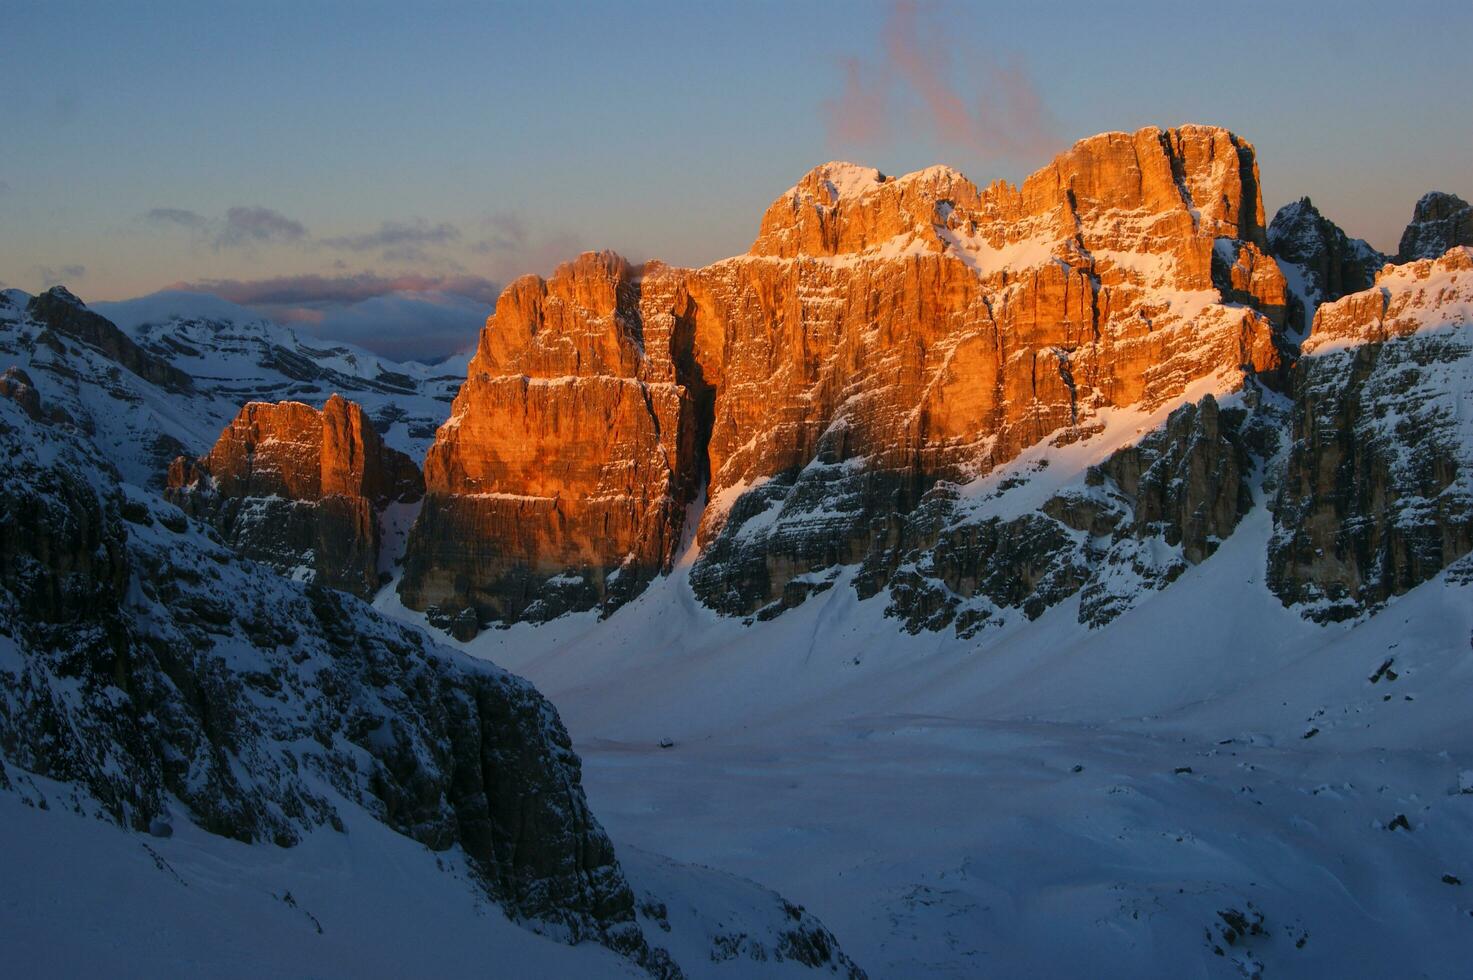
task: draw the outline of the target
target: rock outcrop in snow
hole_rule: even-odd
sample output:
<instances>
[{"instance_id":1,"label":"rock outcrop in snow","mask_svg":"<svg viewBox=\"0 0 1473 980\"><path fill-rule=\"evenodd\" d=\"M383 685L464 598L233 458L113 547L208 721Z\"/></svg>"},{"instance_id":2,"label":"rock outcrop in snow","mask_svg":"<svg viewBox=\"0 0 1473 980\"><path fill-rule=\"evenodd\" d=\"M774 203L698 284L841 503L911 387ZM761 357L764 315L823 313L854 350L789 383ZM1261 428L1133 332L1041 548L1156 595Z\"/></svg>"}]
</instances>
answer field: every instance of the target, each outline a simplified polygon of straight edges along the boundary
<instances>
[{"instance_id":1,"label":"rock outcrop in snow","mask_svg":"<svg viewBox=\"0 0 1473 980\"><path fill-rule=\"evenodd\" d=\"M424 492L419 469L409 457L385 446L359 406L335 394L319 410L296 402L246 404L209 453L194 460L178 457L169 470L167 497L192 516L210 523L235 550L284 574L369 597L379 588L384 536L380 521L390 505L418 503Z\"/></svg>"},{"instance_id":2,"label":"rock outcrop in snow","mask_svg":"<svg viewBox=\"0 0 1473 980\"><path fill-rule=\"evenodd\" d=\"M164 360L145 351L107 319L87 309L83 303L63 286L54 286L46 292L31 299L25 309L32 319L55 334L96 348L109 358L150 383L175 393L187 393L193 390L193 379L189 374ZM45 332L37 339L41 343L49 343Z\"/></svg>"},{"instance_id":3,"label":"rock outcrop in snow","mask_svg":"<svg viewBox=\"0 0 1473 980\"><path fill-rule=\"evenodd\" d=\"M820 166L770 206L750 253L697 270L629 264L610 254L584 256L545 281L528 277L510 286L489 320L465 385L426 462L427 502L411 536L401 594L408 606L485 621L546 618L568 610L617 607L671 565L693 506L706 491L692 583L703 602L727 614L759 613L790 605L837 568L894 545L893 527L939 485L975 479L1057 432L1087 435L1101 409L1167 404L1195 382L1216 377L1226 389L1280 362L1275 333L1289 305L1284 277L1269 257L1253 147L1221 128L1187 127L1106 134L1083 141L1016 188L1001 182L982 190L942 166L894 179L847 163Z\"/></svg>"},{"instance_id":4,"label":"rock outcrop in snow","mask_svg":"<svg viewBox=\"0 0 1473 980\"><path fill-rule=\"evenodd\" d=\"M1025 469L980 495L934 492L914 513L898 520L896 544L868 556L855 583L862 598L889 589L887 614L901 618L909 632L950 627L967 637L990 625L1000 625L1014 609L1031 618L1079 593L1079 621L1092 627L1103 626L1128 609L1142 593L1166 587L1189 567L1208 559L1252 506L1251 482L1255 469L1274 448L1272 426L1256 392L1249 392L1251 408L1222 408L1212 396L1182 406L1137 443L1118 449L1042 498L1035 488L1048 467ZM1013 501L1038 499L1034 506Z\"/></svg>"}]
</instances>

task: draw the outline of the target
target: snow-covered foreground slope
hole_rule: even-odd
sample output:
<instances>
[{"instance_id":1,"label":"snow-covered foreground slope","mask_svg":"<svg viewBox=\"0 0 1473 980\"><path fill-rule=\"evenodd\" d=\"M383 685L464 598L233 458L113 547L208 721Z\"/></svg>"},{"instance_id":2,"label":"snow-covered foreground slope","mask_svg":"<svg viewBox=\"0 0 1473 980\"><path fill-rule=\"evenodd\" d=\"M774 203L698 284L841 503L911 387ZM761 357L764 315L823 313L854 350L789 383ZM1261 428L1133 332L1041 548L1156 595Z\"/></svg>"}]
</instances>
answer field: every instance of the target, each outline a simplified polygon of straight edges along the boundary
<instances>
[{"instance_id":1,"label":"snow-covered foreground slope","mask_svg":"<svg viewBox=\"0 0 1473 980\"><path fill-rule=\"evenodd\" d=\"M224 978L293 977L514 977L522 980L648 977L640 968L595 942L570 946L515 925L478 888L459 854L437 855L358 812L346 811L346 833L319 831L291 850L241 844L184 825L166 840L135 834L59 809L42 809L0 792L0 826L11 845L0 850L0 935L7 975L147 977L202 975ZM624 864L641 901L641 924L671 952L689 978L812 977L815 972L792 958L777 958L794 918L779 896L749 881L626 848ZM38 779L37 784L60 795L61 788Z\"/></svg>"},{"instance_id":2,"label":"snow-covered foreground slope","mask_svg":"<svg viewBox=\"0 0 1473 980\"><path fill-rule=\"evenodd\" d=\"M1253 509L1216 553L1100 630L1079 624L1077 595L1030 622L1020 618L971 642L943 633L902 634L881 597L860 602L846 581L771 622L746 625L699 607L680 572L601 623L588 616L482 634L468 648L530 678L557 703L584 761L589 797L616 839L762 881L814 910L871 976L1233 976L1238 975L1459 976L1473 951L1473 793L1459 793L1460 774L1472 770L1473 594L1465 561L1359 622L1316 626L1267 590L1264 557L1272 526L1260 489Z\"/></svg>"},{"instance_id":3,"label":"snow-covered foreground slope","mask_svg":"<svg viewBox=\"0 0 1473 980\"><path fill-rule=\"evenodd\" d=\"M9 370L0 381L0 832L11 845L0 850L0 948L6 968L28 975L406 975L625 976L637 971L662 978L745 975L758 963L777 975L821 971L862 977L814 917L754 883L643 855L629 875L582 794L579 763L554 708L523 680L445 648L336 591L294 583L232 553L210 530L109 466L71 412L40 397L24 372Z\"/></svg>"},{"instance_id":4,"label":"snow-covered foreground slope","mask_svg":"<svg viewBox=\"0 0 1473 980\"><path fill-rule=\"evenodd\" d=\"M0 937L11 976L202 976L484 976L492 963L506 975L547 978L575 975L622 977L643 975L631 964L597 944L568 947L515 926L466 879L466 869L453 858L439 861L422 847L365 817L349 817L347 834L316 833L291 851L227 841L186 825L169 840L140 836L65 811L31 808L9 794L0 794L0 824L12 845L0 850L0 874L8 884L0 898Z\"/></svg>"}]
</instances>

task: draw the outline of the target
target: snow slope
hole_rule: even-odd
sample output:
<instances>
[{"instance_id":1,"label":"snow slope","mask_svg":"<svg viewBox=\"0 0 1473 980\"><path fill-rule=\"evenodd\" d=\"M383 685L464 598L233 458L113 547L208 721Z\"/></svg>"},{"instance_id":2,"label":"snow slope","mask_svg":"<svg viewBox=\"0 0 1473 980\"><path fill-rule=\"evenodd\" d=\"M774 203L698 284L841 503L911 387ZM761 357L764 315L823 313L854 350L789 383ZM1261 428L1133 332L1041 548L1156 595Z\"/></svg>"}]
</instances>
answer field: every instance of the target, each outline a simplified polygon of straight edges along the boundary
<instances>
[{"instance_id":1,"label":"snow slope","mask_svg":"<svg viewBox=\"0 0 1473 980\"><path fill-rule=\"evenodd\" d=\"M1459 774L1473 769L1473 656L1473 570L1466 559L1369 618L1320 627L1286 606L1266 588L1265 553L1273 524L1260 486L1253 509L1216 553L1100 630L1079 624L1077 595L1030 622L1019 616L971 641L947 632L906 635L884 614L885 596L859 601L845 572L834 587L772 621L747 625L699 606L681 569L602 622L590 615L484 633L464 647L530 678L557 704L584 761L587 793L615 840L762 881L815 911L871 976L1457 976L1473 953L1473 793L1459 793ZM1092 451L1079 446L1017 494L1046 493L1120 441L1120 420ZM386 589L379 606L413 620Z\"/></svg>"}]
</instances>

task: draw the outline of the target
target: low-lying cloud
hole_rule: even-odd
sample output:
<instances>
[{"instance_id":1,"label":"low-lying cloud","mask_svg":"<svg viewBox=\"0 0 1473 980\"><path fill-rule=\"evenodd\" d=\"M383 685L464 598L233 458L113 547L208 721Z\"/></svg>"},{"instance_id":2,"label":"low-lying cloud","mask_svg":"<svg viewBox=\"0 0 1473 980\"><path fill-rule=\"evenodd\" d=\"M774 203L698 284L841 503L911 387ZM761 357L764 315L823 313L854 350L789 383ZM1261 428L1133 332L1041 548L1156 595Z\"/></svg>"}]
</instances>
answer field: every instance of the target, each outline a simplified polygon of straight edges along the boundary
<instances>
[{"instance_id":1,"label":"low-lying cloud","mask_svg":"<svg viewBox=\"0 0 1473 980\"><path fill-rule=\"evenodd\" d=\"M1023 159L1047 154L1058 146L1057 125L1021 58L990 59L983 53L968 49L966 85L958 86L953 78L946 28L936 7L911 0L897 0L891 5L881 36L882 57L877 65L851 57L840 61L843 83L840 96L821 105L830 140L841 146L890 142L900 136L901 121L918 117L938 143L960 149L982 159L1004 158Z\"/></svg>"},{"instance_id":2,"label":"low-lying cloud","mask_svg":"<svg viewBox=\"0 0 1473 980\"><path fill-rule=\"evenodd\" d=\"M352 304L327 307L276 307L273 318L292 326L301 333L322 339L348 342L399 361L415 360L433 362L473 347L490 308L481 300L460 294L435 290L422 292L401 292L372 297Z\"/></svg>"},{"instance_id":3,"label":"low-lying cloud","mask_svg":"<svg viewBox=\"0 0 1473 980\"><path fill-rule=\"evenodd\" d=\"M169 289L211 293L229 301L248 306L271 306L354 303L399 292L437 292L461 295L486 305L494 304L500 288L493 280L471 275L441 276L409 274L389 276L369 273L335 276L309 274L248 280L236 279L210 279L173 284Z\"/></svg>"},{"instance_id":4,"label":"low-lying cloud","mask_svg":"<svg viewBox=\"0 0 1473 980\"><path fill-rule=\"evenodd\" d=\"M456 224L415 219L382 222L373 232L312 238L303 224L265 208L231 208L224 218L213 218L185 208L158 207L141 216L151 226L190 233L198 244L212 244L216 249L290 242L305 248L339 253L327 264L335 271L259 278L215 278L174 283L167 289L211 294L322 339L347 341L397 359L435 360L472 345L485 318L492 312L502 284L527 272L546 272L582 251L578 237L566 233L538 234L516 212L498 211L474 223L474 241ZM392 267L417 267L425 271L389 273L352 272L348 261L369 252ZM456 255L475 267L478 274L466 271Z\"/></svg>"},{"instance_id":5,"label":"low-lying cloud","mask_svg":"<svg viewBox=\"0 0 1473 980\"><path fill-rule=\"evenodd\" d=\"M410 274L388 276L371 273L331 276L313 274L256 279L215 279L175 283L167 289L213 294L318 339L352 343L396 360L434 361L472 346L501 289L495 281L472 275L439 276Z\"/></svg>"}]
</instances>

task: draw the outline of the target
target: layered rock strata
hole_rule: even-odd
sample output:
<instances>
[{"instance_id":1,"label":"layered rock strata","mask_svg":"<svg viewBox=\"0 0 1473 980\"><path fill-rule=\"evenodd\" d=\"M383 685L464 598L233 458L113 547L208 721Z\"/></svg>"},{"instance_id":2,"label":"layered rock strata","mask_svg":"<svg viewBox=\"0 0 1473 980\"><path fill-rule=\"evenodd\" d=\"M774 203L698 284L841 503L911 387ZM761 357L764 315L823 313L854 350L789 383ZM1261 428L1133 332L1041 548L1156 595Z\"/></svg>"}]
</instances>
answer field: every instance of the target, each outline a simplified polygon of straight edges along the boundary
<instances>
[{"instance_id":1,"label":"layered rock strata","mask_svg":"<svg viewBox=\"0 0 1473 980\"><path fill-rule=\"evenodd\" d=\"M380 585L384 538L382 516L391 505L416 503L424 493L419 469L409 457L385 446L359 406L334 394L320 411L296 402L269 403L255 402L245 405L208 454L192 461L180 456L170 468L167 495L186 512L212 525L237 551L284 574L367 597Z\"/></svg>"},{"instance_id":2,"label":"layered rock strata","mask_svg":"<svg viewBox=\"0 0 1473 980\"><path fill-rule=\"evenodd\" d=\"M190 375L157 356L145 351L107 319L93 312L63 286L56 286L30 300L25 311L31 319L58 335L94 348L110 359L147 381L171 392L186 393L193 391L193 380Z\"/></svg>"},{"instance_id":3,"label":"layered rock strata","mask_svg":"<svg viewBox=\"0 0 1473 980\"><path fill-rule=\"evenodd\" d=\"M818 167L769 208L749 253L697 270L628 263L609 253L585 255L547 279L524 278L505 291L486 327L462 390L425 463L427 501L410 539L401 594L408 605L488 620L542 619L575 609L614 608L672 565L704 490L692 584L701 600L722 612L744 614L794 602L817 574L895 545L895 517L911 512L936 485L974 479L1056 432L1087 433L1103 407L1161 405L1208 378L1227 389L1281 361L1275 335L1290 305L1285 280L1269 256L1253 148L1224 129L1185 127L1107 134L1083 141L1017 187L1000 182L983 189L943 166L896 178L844 163Z\"/></svg>"}]
</instances>

